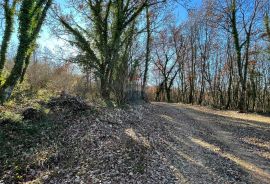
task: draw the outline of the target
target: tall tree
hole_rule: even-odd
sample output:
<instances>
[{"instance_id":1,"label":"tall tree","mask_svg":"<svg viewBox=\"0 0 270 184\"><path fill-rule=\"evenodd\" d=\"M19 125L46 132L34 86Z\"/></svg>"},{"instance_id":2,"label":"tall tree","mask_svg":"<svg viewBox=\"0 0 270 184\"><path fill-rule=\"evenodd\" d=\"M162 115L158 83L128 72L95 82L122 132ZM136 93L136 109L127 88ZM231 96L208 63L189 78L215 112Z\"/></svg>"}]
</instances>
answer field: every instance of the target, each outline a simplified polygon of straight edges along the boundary
<instances>
[{"instance_id":1,"label":"tall tree","mask_svg":"<svg viewBox=\"0 0 270 184\"><path fill-rule=\"evenodd\" d=\"M17 83L23 75L23 71L28 67L30 57L35 49L36 40L38 36L45 19L48 10L52 4L52 0L23 0L20 6L20 10L18 19L19 21L19 28L18 32L19 38L19 42L17 52L15 59L15 63L12 69L10 74L3 85L0 90L0 102L2 103L8 99L12 93L13 90Z\"/></svg>"},{"instance_id":2,"label":"tall tree","mask_svg":"<svg viewBox=\"0 0 270 184\"><path fill-rule=\"evenodd\" d=\"M148 74L149 70L150 56L150 51L151 31L151 24L149 8L147 5L146 10L146 34L147 32L146 40L146 44L145 61L144 72L143 76L142 89L142 93L141 95L143 99L146 99L145 89L147 84Z\"/></svg>"},{"instance_id":3,"label":"tall tree","mask_svg":"<svg viewBox=\"0 0 270 184\"><path fill-rule=\"evenodd\" d=\"M243 112L247 110L246 102L247 88L248 71L249 59L249 54L251 41L251 37L253 33L255 24L262 1L260 0L255 0L251 2L249 1L245 1L231 0L227 2L227 3L223 10L225 15L226 13L225 20L225 24L228 24L229 28L227 29L232 35L234 41L234 45L236 56L236 60L239 78L239 81L241 85L240 92L240 96L238 104L238 107L241 112Z\"/></svg>"},{"instance_id":4,"label":"tall tree","mask_svg":"<svg viewBox=\"0 0 270 184\"><path fill-rule=\"evenodd\" d=\"M6 60L6 55L9 44L12 34L14 26L14 21L16 6L18 0L13 0L11 3L10 0L4 0L3 4L0 5L3 7L4 13L5 27L0 50L0 80L2 73ZM0 85L1 84L1 80L0 81Z\"/></svg>"},{"instance_id":5,"label":"tall tree","mask_svg":"<svg viewBox=\"0 0 270 184\"><path fill-rule=\"evenodd\" d=\"M82 13L82 15L90 26L84 26L74 20L69 20L64 16L59 16L59 20L65 29L72 38L69 42L75 46L81 51L80 55L84 56L85 60L84 64L88 65L96 70L97 75L100 80L100 94L105 99L109 99L113 88L112 84L117 72L124 72L114 70L121 61L121 54L125 53L123 48L129 37L126 33L134 20L138 17L145 8L151 4L151 0L136 1L122 0L118 1L110 0L102 0L98 1L90 0L87 2L81 2L78 4L73 4L74 7L79 7L77 13Z\"/></svg>"},{"instance_id":6,"label":"tall tree","mask_svg":"<svg viewBox=\"0 0 270 184\"><path fill-rule=\"evenodd\" d=\"M171 102L172 101L171 96L171 90L177 75L179 71L179 67L177 67L178 61L176 56L175 58L175 53L173 41L173 32L172 30L170 35L170 33L166 33L164 29L163 31L160 32L158 36L155 44L155 48L156 62L154 63L157 69L159 70L162 77L161 82L158 87L156 95L157 94L156 99L160 99L159 95L165 92L166 96L167 102Z\"/></svg>"},{"instance_id":7,"label":"tall tree","mask_svg":"<svg viewBox=\"0 0 270 184\"><path fill-rule=\"evenodd\" d=\"M251 37L253 33L254 23L255 23L257 14L260 9L261 0L254 0L254 2L253 7L251 11L251 14L248 18L248 15L245 15L245 11L243 8L239 8L242 14L244 33L245 31L245 39L241 46L239 45L239 41L236 40L240 38L239 37L237 31L238 31L236 27L237 22L236 21L236 14L237 8L236 10L237 3L236 5L236 0L233 0L232 5L232 29L235 41L235 45L237 53L238 69L239 76L240 78L240 82L242 86L239 103L239 110L241 111L245 111L247 107L246 106L245 102L246 104L247 77L248 73L249 57L250 51ZM241 60L241 56L239 52L240 51L241 53L241 47L245 45L245 50L244 57L243 61L239 61L239 56Z\"/></svg>"}]
</instances>

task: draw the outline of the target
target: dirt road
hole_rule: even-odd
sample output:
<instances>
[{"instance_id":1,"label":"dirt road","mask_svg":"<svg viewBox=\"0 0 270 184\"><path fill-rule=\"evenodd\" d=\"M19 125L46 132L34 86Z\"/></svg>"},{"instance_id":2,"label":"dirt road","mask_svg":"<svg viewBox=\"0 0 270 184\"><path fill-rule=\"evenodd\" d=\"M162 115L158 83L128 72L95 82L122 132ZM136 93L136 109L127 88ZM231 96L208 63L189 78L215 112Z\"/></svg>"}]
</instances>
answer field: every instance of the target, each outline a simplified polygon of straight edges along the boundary
<instances>
[{"instance_id":1,"label":"dirt road","mask_svg":"<svg viewBox=\"0 0 270 184\"><path fill-rule=\"evenodd\" d=\"M160 155L163 161L172 169L174 174L177 178L179 183L270 183L270 124L265 122L258 122L235 119L196 110L180 104L153 103L154 108L149 113L145 115L146 119L150 122L156 121L157 131L158 127L162 130L151 134L156 134L152 140L156 150Z\"/></svg>"},{"instance_id":2,"label":"dirt road","mask_svg":"<svg viewBox=\"0 0 270 184\"><path fill-rule=\"evenodd\" d=\"M180 184L184 183L197 184L201 183L206 184L248 183L265 184L270 183L270 118L250 114L247 119L243 114L238 116L237 112L217 111L201 107L177 104L157 103L132 106L124 109L118 108L110 108L90 109L86 111L70 110L69 106L65 106L60 112L56 111L50 114L46 122L25 122L17 127L8 124L2 125L2 143L0 161L0 183L51 183L110 184ZM235 118L225 117L232 114ZM260 122L250 120L255 119Z\"/></svg>"}]
</instances>

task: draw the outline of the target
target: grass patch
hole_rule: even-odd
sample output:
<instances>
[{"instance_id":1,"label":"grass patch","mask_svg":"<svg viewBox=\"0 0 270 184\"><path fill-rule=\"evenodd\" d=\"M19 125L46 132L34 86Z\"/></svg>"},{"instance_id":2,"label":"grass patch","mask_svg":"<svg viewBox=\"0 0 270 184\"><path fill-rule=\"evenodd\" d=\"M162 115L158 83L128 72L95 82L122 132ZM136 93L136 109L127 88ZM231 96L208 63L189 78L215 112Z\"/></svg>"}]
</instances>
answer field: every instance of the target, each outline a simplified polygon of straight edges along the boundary
<instances>
[{"instance_id":1,"label":"grass patch","mask_svg":"<svg viewBox=\"0 0 270 184\"><path fill-rule=\"evenodd\" d=\"M0 126L1 124L2 123L18 123L22 121L23 117L18 113L13 112L9 110L7 110L0 113Z\"/></svg>"}]
</instances>

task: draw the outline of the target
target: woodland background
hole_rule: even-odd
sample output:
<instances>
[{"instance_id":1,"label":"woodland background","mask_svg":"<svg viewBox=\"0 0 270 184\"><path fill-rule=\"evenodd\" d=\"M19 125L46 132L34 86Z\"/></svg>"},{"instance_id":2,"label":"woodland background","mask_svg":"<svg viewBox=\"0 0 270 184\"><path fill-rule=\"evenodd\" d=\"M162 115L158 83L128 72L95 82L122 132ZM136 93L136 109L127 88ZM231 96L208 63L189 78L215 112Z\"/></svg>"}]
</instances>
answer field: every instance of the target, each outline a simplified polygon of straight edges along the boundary
<instances>
[{"instance_id":1,"label":"woodland background","mask_svg":"<svg viewBox=\"0 0 270 184\"><path fill-rule=\"evenodd\" d=\"M228 1L216 0L203 0L200 6L192 6L197 2L183 1L114 1L110 0L82 1L74 0L54 2L50 0L2 0L1 5L1 57L0 61L1 87L1 101L10 104L37 98L46 98L63 92L81 96L93 100L114 103L118 105L137 100L177 102L205 105L225 109L237 109L241 111L256 111L265 112L270 111L270 77L269 44L270 35L269 26L269 0L232 0ZM51 36L58 39L62 44L52 50L38 44L37 40L44 25ZM176 6L183 6L189 14L183 22L172 12Z\"/></svg>"}]
</instances>

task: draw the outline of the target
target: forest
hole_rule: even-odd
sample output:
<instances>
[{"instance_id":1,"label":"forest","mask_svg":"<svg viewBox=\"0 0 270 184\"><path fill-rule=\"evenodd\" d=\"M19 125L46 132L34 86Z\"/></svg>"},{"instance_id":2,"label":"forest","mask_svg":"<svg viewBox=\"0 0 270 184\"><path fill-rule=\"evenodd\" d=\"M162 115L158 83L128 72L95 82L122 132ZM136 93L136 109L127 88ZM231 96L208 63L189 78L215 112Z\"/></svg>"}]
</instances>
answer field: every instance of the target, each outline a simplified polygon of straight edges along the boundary
<instances>
[{"instance_id":1,"label":"forest","mask_svg":"<svg viewBox=\"0 0 270 184\"><path fill-rule=\"evenodd\" d=\"M270 179L269 161L270 156L270 0L0 0L0 161L0 184L13 183L239 183L268 183Z\"/></svg>"},{"instance_id":2,"label":"forest","mask_svg":"<svg viewBox=\"0 0 270 184\"><path fill-rule=\"evenodd\" d=\"M1 51L0 69L1 73L1 103L11 98L16 88L24 81L32 88L34 93L40 90L48 90L52 93L63 91L80 95L114 101L118 104L124 104L133 98L154 101L178 102L205 105L223 109L236 109L244 112L248 111L269 112L270 107L269 76L269 4L268 0L244 1L203 1L199 7L193 7L191 2L163 2L156 1L130 2L92 1L88 2L80 1L54 2L48 1L25 1L21 2L15 1L3 1L1 11L2 18ZM60 70L73 79L67 80L67 84L53 87L51 76L48 72L52 72ZM52 43L54 51L37 41L45 32L56 38L51 41L63 43L56 46ZM181 6L185 8L187 13L185 20L178 21L182 18L175 15L173 6ZM43 23L46 28L39 36ZM76 71L72 70L74 66L78 67ZM41 68L39 72L32 71ZM19 36L15 40L14 35Z\"/></svg>"}]
</instances>

